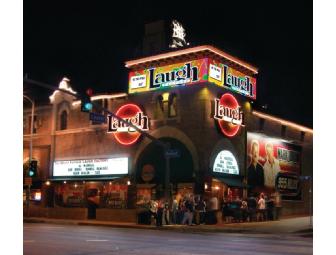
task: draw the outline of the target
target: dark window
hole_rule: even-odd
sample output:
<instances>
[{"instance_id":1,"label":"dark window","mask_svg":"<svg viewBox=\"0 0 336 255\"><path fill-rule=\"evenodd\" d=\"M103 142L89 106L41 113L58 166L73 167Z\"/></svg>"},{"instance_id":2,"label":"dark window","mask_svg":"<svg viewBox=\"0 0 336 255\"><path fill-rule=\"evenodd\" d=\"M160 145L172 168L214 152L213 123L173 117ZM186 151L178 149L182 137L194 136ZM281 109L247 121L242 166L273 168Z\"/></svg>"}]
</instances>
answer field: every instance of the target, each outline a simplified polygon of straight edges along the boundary
<instances>
[{"instance_id":1,"label":"dark window","mask_svg":"<svg viewBox=\"0 0 336 255\"><path fill-rule=\"evenodd\" d=\"M64 130L67 129L67 113L65 110L61 113L60 120L60 130Z\"/></svg>"},{"instance_id":2,"label":"dark window","mask_svg":"<svg viewBox=\"0 0 336 255\"><path fill-rule=\"evenodd\" d=\"M163 99L162 95L160 95L156 98L155 107L155 118L158 119L162 119L163 117L164 107L163 103Z\"/></svg>"},{"instance_id":3,"label":"dark window","mask_svg":"<svg viewBox=\"0 0 336 255\"><path fill-rule=\"evenodd\" d=\"M302 131L300 133L300 141L303 142L305 137L305 133L306 132Z\"/></svg>"},{"instance_id":4,"label":"dark window","mask_svg":"<svg viewBox=\"0 0 336 255\"><path fill-rule=\"evenodd\" d=\"M168 100L168 117L176 117L177 115L177 98L176 94L172 93L174 94L170 94Z\"/></svg>"},{"instance_id":5,"label":"dark window","mask_svg":"<svg viewBox=\"0 0 336 255\"><path fill-rule=\"evenodd\" d=\"M261 118L259 120L259 130L263 130L264 128L265 119Z\"/></svg>"},{"instance_id":6,"label":"dark window","mask_svg":"<svg viewBox=\"0 0 336 255\"><path fill-rule=\"evenodd\" d=\"M284 137L286 136L286 127L287 126L283 125L281 127L281 136Z\"/></svg>"}]
</instances>

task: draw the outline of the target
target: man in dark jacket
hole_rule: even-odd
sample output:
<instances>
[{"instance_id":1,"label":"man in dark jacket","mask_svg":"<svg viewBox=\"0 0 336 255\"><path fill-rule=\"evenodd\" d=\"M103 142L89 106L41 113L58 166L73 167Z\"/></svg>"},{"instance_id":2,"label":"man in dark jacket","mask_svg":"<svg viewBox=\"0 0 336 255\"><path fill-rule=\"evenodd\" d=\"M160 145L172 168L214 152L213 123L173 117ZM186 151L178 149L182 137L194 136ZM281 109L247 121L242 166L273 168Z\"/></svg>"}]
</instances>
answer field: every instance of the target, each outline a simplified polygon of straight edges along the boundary
<instances>
[{"instance_id":1,"label":"man in dark jacket","mask_svg":"<svg viewBox=\"0 0 336 255\"><path fill-rule=\"evenodd\" d=\"M250 187L252 189L256 187L263 187L264 185L264 171L262 166L258 163L259 157L259 145L258 141L254 140L253 139L251 146L251 156L252 158L250 166L248 168L248 176L247 180Z\"/></svg>"}]
</instances>

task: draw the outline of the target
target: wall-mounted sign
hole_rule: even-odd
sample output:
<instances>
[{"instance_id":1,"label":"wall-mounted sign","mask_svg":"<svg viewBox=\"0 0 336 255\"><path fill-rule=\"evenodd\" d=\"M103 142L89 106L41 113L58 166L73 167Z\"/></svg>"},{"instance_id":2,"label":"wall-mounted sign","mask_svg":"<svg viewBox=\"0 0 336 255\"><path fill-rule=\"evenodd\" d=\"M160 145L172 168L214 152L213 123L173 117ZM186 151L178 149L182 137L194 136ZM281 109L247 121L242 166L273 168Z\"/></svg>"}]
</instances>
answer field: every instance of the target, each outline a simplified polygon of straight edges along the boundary
<instances>
[{"instance_id":1,"label":"wall-mounted sign","mask_svg":"<svg viewBox=\"0 0 336 255\"><path fill-rule=\"evenodd\" d=\"M297 196L300 190L300 184L298 176L284 173L280 173L276 176L275 185L275 189L281 193L287 196Z\"/></svg>"},{"instance_id":2,"label":"wall-mounted sign","mask_svg":"<svg viewBox=\"0 0 336 255\"><path fill-rule=\"evenodd\" d=\"M280 139L271 138L259 133L252 133L248 132L247 137L247 148L248 162L247 160L248 185L252 188L258 187L259 188L265 187L273 189L276 187L276 179L279 174L283 175L284 174L294 176L299 176L301 167L301 147L293 144L287 143ZM284 179L279 179L279 188L283 187ZM291 181L287 182L287 178L285 181L290 184L286 189L290 189L294 187L291 183ZM297 177L291 177L292 179Z\"/></svg>"},{"instance_id":3,"label":"wall-mounted sign","mask_svg":"<svg viewBox=\"0 0 336 255\"><path fill-rule=\"evenodd\" d=\"M129 73L129 93L143 92L148 91L164 88L179 86L184 85L189 85L198 82L202 82L207 81L208 69L208 63L207 59L201 59L195 60L189 62L174 64L166 66L156 67L138 71L133 71Z\"/></svg>"},{"instance_id":4,"label":"wall-mounted sign","mask_svg":"<svg viewBox=\"0 0 336 255\"><path fill-rule=\"evenodd\" d=\"M208 81L242 95L252 99L256 99L256 78L246 75L235 69L209 58L204 58L187 62L158 67L153 67L148 69L133 71L129 72L129 93L133 93L151 91L153 90L197 83Z\"/></svg>"},{"instance_id":5,"label":"wall-mounted sign","mask_svg":"<svg viewBox=\"0 0 336 255\"><path fill-rule=\"evenodd\" d=\"M189 43L187 43L185 37L186 37L186 33L181 23L175 20L173 20L171 25L172 31L172 42L169 46L170 48L174 48L183 47L189 45Z\"/></svg>"},{"instance_id":6,"label":"wall-mounted sign","mask_svg":"<svg viewBox=\"0 0 336 255\"><path fill-rule=\"evenodd\" d=\"M129 145L133 144L140 138L141 134L133 128L128 126L112 116L108 114L107 120L108 118L108 133L110 132L114 134L115 137L118 142L124 145ZM122 106L116 111L116 115L121 118L131 123L140 129L144 131L149 130L149 119L137 105L133 104L127 104Z\"/></svg>"},{"instance_id":7,"label":"wall-mounted sign","mask_svg":"<svg viewBox=\"0 0 336 255\"><path fill-rule=\"evenodd\" d=\"M239 175L239 169L237 161L233 154L230 151L226 150L221 150L216 157L213 167L213 172L228 174L230 174Z\"/></svg>"},{"instance_id":8,"label":"wall-mounted sign","mask_svg":"<svg viewBox=\"0 0 336 255\"><path fill-rule=\"evenodd\" d=\"M121 157L119 158L114 158L92 159L66 160L60 160L54 161L53 168L53 176L56 177L65 177L63 176L72 177L88 176L107 175L128 174L128 157Z\"/></svg>"},{"instance_id":9,"label":"wall-mounted sign","mask_svg":"<svg viewBox=\"0 0 336 255\"><path fill-rule=\"evenodd\" d=\"M243 112L236 99L232 94L226 93L219 99L216 98L214 104L214 113L213 118L217 120L220 128L223 133L227 136L232 137L236 135L239 130L241 125L243 125Z\"/></svg>"},{"instance_id":10,"label":"wall-mounted sign","mask_svg":"<svg viewBox=\"0 0 336 255\"><path fill-rule=\"evenodd\" d=\"M228 66L213 60L209 58L209 82L212 82L219 86L222 86L230 90L250 98L256 99L256 79L253 77L244 74Z\"/></svg>"}]
</instances>

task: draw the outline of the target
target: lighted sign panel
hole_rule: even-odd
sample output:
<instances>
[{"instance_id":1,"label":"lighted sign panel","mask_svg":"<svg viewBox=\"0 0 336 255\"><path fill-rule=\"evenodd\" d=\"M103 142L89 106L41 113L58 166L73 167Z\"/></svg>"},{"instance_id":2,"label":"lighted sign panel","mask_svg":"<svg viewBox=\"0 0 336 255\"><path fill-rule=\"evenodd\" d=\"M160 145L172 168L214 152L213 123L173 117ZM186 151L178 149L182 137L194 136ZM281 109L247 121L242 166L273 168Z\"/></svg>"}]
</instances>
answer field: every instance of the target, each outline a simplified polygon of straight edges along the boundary
<instances>
[{"instance_id":1,"label":"lighted sign panel","mask_svg":"<svg viewBox=\"0 0 336 255\"><path fill-rule=\"evenodd\" d=\"M253 77L244 74L228 66L214 60L209 59L209 82L213 82L215 84L226 88L230 90L250 98L252 99L256 99L256 79Z\"/></svg>"},{"instance_id":2,"label":"lighted sign panel","mask_svg":"<svg viewBox=\"0 0 336 255\"><path fill-rule=\"evenodd\" d=\"M108 118L108 134L109 132L113 133L117 141L121 144L126 145L130 145L135 143L140 137L141 133L137 131L133 128L123 123L119 120L111 115L108 115L107 120ZM147 116L143 112L140 107L134 104L127 104L122 106L117 110L116 115L124 120L129 122L141 130L145 131L149 129L149 120Z\"/></svg>"},{"instance_id":3,"label":"lighted sign panel","mask_svg":"<svg viewBox=\"0 0 336 255\"><path fill-rule=\"evenodd\" d=\"M121 157L119 158L114 158L92 159L66 160L54 161L53 168L53 177L63 177L65 176L70 177L89 176L106 175L111 175L128 174L128 157Z\"/></svg>"},{"instance_id":4,"label":"lighted sign panel","mask_svg":"<svg viewBox=\"0 0 336 255\"><path fill-rule=\"evenodd\" d=\"M160 89L170 87L190 85L196 83L200 82L204 82L208 80L208 59L202 59L159 67L155 67L143 70L137 71L133 71L129 73L129 93L143 92L148 91Z\"/></svg>"},{"instance_id":5,"label":"lighted sign panel","mask_svg":"<svg viewBox=\"0 0 336 255\"><path fill-rule=\"evenodd\" d=\"M223 134L227 136L232 137L237 134L239 130L241 125L243 125L243 112L238 102L234 96L226 92L220 99L215 98L214 103L214 113L213 118L218 121L218 124Z\"/></svg>"},{"instance_id":6,"label":"lighted sign panel","mask_svg":"<svg viewBox=\"0 0 336 255\"><path fill-rule=\"evenodd\" d=\"M252 99L256 99L256 78L246 75L239 71L215 60L208 58L201 59L175 64L159 67L154 67L147 69L135 71L131 71L129 74L129 93L133 93L150 91L158 89L166 88L184 85L189 85L195 83L208 81L215 84Z\"/></svg>"},{"instance_id":7,"label":"lighted sign panel","mask_svg":"<svg viewBox=\"0 0 336 255\"><path fill-rule=\"evenodd\" d=\"M287 174L296 176L300 176L301 164L301 147L285 142L281 139L277 139L265 136L261 134L253 133L247 133L247 148L248 162L247 166L248 180L248 184L253 187L265 187L274 189L275 187L277 176ZM257 175L253 173L258 173Z\"/></svg>"},{"instance_id":8,"label":"lighted sign panel","mask_svg":"<svg viewBox=\"0 0 336 255\"><path fill-rule=\"evenodd\" d=\"M239 175L239 169L237 161L233 154L230 151L226 150L221 150L216 157L213 167L213 172L228 174Z\"/></svg>"}]
</instances>

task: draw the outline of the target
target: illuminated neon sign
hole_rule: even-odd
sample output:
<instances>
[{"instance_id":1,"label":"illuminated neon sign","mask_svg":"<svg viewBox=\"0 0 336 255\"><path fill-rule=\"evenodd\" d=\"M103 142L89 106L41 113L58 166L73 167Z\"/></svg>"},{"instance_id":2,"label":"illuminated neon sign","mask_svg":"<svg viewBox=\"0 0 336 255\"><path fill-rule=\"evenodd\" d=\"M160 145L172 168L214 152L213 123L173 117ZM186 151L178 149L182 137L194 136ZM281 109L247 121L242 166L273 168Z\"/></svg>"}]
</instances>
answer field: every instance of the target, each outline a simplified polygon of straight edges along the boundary
<instances>
[{"instance_id":1,"label":"illuminated neon sign","mask_svg":"<svg viewBox=\"0 0 336 255\"><path fill-rule=\"evenodd\" d=\"M237 134L239 130L241 125L243 125L243 112L237 101L235 97L228 93L226 93L219 99L216 98L214 101L215 105L213 118L217 120L220 128L223 133L227 136L232 137Z\"/></svg>"},{"instance_id":2,"label":"illuminated neon sign","mask_svg":"<svg viewBox=\"0 0 336 255\"><path fill-rule=\"evenodd\" d=\"M141 134L133 128L123 123L111 115L108 115L108 133L113 133L115 137L118 142L124 145L129 145L133 144L140 138ZM133 104L127 104L122 106L117 110L116 114L117 116L134 125L140 129L144 131L149 130L149 119L137 105Z\"/></svg>"},{"instance_id":3,"label":"illuminated neon sign","mask_svg":"<svg viewBox=\"0 0 336 255\"><path fill-rule=\"evenodd\" d=\"M166 66L157 67L153 67L148 69L137 71L133 71L129 73L129 93L143 92L148 91L178 86L188 85L200 82L204 82L207 81L208 71L208 59L200 59L182 63L174 64Z\"/></svg>"},{"instance_id":4,"label":"illuminated neon sign","mask_svg":"<svg viewBox=\"0 0 336 255\"><path fill-rule=\"evenodd\" d=\"M256 100L256 78L247 75L228 66L209 58L204 58L202 59L194 60L182 63L174 64L166 66L154 67L142 70L132 71L129 74L129 93L145 92L159 89L204 82L210 82L252 99Z\"/></svg>"},{"instance_id":5,"label":"illuminated neon sign","mask_svg":"<svg viewBox=\"0 0 336 255\"><path fill-rule=\"evenodd\" d=\"M174 48L183 47L187 45L189 45L190 44L186 42L185 38L186 34L185 30L182 25L182 24L175 20L173 20L172 23L172 32L173 30L172 37L172 44L169 45L170 48Z\"/></svg>"},{"instance_id":6,"label":"illuminated neon sign","mask_svg":"<svg viewBox=\"0 0 336 255\"><path fill-rule=\"evenodd\" d=\"M239 94L243 95L252 99L256 99L256 78L246 75L228 66L210 59L209 62L209 82L212 82L219 86L222 86L226 88Z\"/></svg>"}]
</instances>

